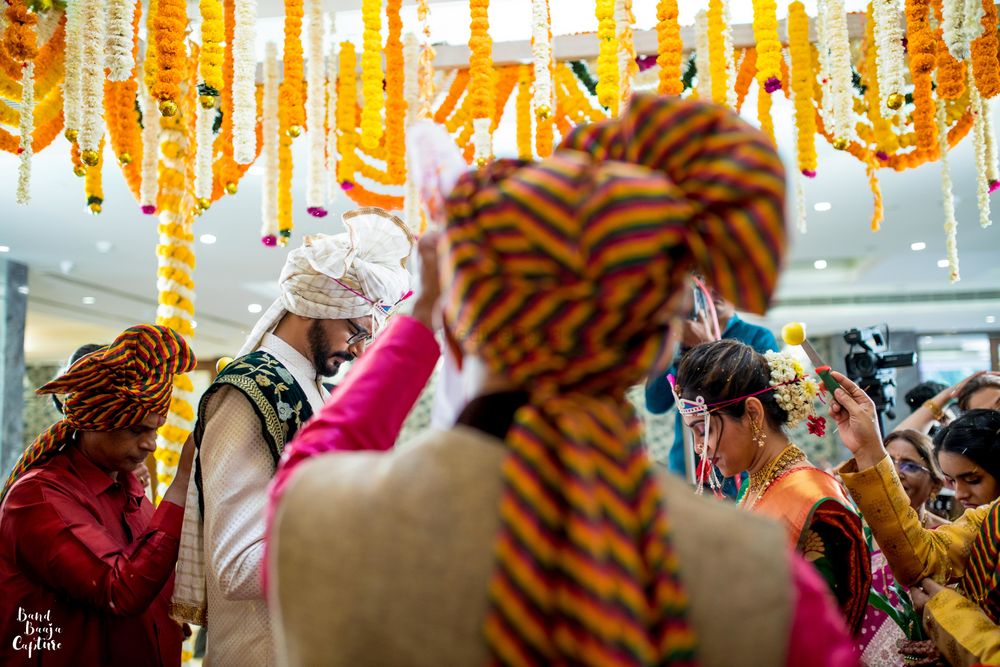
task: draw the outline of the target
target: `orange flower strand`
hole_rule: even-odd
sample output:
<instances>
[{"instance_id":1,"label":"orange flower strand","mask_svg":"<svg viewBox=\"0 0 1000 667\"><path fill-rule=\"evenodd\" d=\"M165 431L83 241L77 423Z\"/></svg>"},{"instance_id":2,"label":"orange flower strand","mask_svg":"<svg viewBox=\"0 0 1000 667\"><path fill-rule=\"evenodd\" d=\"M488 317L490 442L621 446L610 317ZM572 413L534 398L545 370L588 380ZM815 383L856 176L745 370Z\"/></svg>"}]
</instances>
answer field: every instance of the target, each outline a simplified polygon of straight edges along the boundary
<instances>
[{"instance_id":1,"label":"orange flower strand","mask_svg":"<svg viewBox=\"0 0 1000 667\"><path fill-rule=\"evenodd\" d=\"M736 105L735 109L738 113L742 108L745 98L749 91L750 86L756 75L756 62L757 56L755 47L749 47L743 50L743 56L738 70L735 84L736 100Z\"/></svg>"},{"instance_id":2,"label":"orange flower strand","mask_svg":"<svg viewBox=\"0 0 1000 667\"><path fill-rule=\"evenodd\" d=\"M36 15L29 11L23 0L7 0L8 6L5 13L8 23L4 36L2 47L10 58L18 62L25 62L34 59L38 52L36 39L35 28L38 19Z\"/></svg>"},{"instance_id":3,"label":"orange flower strand","mask_svg":"<svg viewBox=\"0 0 1000 667\"><path fill-rule=\"evenodd\" d=\"M449 91L439 107L434 113L433 119L436 123L443 124L452 113L458 101L466 91L469 83L470 74L468 69L463 69L458 71L450 86Z\"/></svg>"},{"instance_id":4,"label":"orange flower strand","mask_svg":"<svg viewBox=\"0 0 1000 667\"><path fill-rule=\"evenodd\" d=\"M933 0L933 6L939 26L934 35L936 53L937 83L937 93L939 97L952 100L958 98L965 92L966 84L966 63L953 58L946 45L943 38L943 29L941 25L943 18L942 0Z\"/></svg>"},{"instance_id":5,"label":"orange flower strand","mask_svg":"<svg viewBox=\"0 0 1000 667\"><path fill-rule=\"evenodd\" d=\"M935 101L933 95L932 73L936 63L934 36L929 24L929 0L906 0L905 8L907 28L908 51L912 81L914 86L913 94L914 110L914 128L917 135L917 150L927 151L936 158L939 153L937 130Z\"/></svg>"},{"instance_id":6,"label":"orange flower strand","mask_svg":"<svg viewBox=\"0 0 1000 667\"><path fill-rule=\"evenodd\" d=\"M682 76L683 46L680 27L678 20L678 7L677 0L659 0L657 7L657 23L656 27L657 35L658 52L657 63L660 68L658 88L658 93L666 95L680 95L683 90Z\"/></svg>"},{"instance_id":7,"label":"orange flower strand","mask_svg":"<svg viewBox=\"0 0 1000 667\"><path fill-rule=\"evenodd\" d=\"M153 97L161 102L170 101L180 104L180 82L186 75L187 57L185 45L185 34L187 21L185 0L157 0L157 13L154 19L154 47L156 54L156 80L152 90Z\"/></svg>"},{"instance_id":8,"label":"orange flower strand","mask_svg":"<svg viewBox=\"0 0 1000 667\"><path fill-rule=\"evenodd\" d=\"M998 50L1000 46L998 39L998 13L993 0L982 0L984 12L981 21L983 35L972 42L971 49L972 70L976 86L983 98L991 98L1000 93L1000 61L998 61Z\"/></svg>"},{"instance_id":9,"label":"orange flower strand","mask_svg":"<svg viewBox=\"0 0 1000 667\"><path fill-rule=\"evenodd\" d=\"M388 36L385 46L386 80L385 139L386 167L389 183L402 185L406 179L405 140L405 125L407 105L403 92L404 84L404 57L401 36L403 26L400 12L402 0L387 0L386 8Z\"/></svg>"},{"instance_id":10,"label":"orange flower strand","mask_svg":"<svg viewBox=\"0 0 1000 667\"><path fill-rule=\"evenodd\" d=\"M279 108L283 108L287 116L287 124L282 132L291 126L304 127L305 121L305 114L303 93L304 67L302 39L302 21L304 14L303 0L285 0L284 47L282 58L283 66L283 79L280 86L279 99Z\"/></svg>"}]
</instances>

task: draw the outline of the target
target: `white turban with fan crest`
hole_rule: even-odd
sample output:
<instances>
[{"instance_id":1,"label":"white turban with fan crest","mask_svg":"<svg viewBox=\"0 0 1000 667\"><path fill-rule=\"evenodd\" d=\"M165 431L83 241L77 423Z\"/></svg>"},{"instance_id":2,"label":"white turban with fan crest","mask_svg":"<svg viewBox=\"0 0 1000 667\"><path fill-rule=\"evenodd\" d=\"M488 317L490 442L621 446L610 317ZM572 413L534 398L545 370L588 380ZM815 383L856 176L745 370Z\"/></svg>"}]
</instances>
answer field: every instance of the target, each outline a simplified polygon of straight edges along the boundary
<instances>
[{"instance_id":1,"label":"white turban with fan crest","mask_svg":"<svg viewBox=\"0 0 1000 667\"><path fill-rule=\"evenodd\" d=\"M345 213L342 220L348 232L334 235L319 234L306 237L302 245L289 253L279 279L281 294L257 322L238 355L242 356L256 349L264 334L272 330L287 312L314 319L350 319L372 315L375 331L381 326L392 309L410 294L410 277L405 265L414 245L414 237L406 224L399 218L377 207L364 207Z\"/></svg>"}]
</instances>

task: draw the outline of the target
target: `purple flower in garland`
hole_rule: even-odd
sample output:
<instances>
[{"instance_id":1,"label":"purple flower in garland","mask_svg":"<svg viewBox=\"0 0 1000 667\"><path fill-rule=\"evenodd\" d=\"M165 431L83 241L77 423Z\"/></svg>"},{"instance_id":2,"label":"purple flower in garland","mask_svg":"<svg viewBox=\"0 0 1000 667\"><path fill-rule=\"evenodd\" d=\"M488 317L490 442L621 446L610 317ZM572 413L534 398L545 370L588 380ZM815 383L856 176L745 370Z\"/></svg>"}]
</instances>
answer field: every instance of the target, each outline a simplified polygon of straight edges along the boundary
<instances>
[{"instance_id":1,"label":"purple flower in garland","mask_svg":"<svg viewBox=\"0 0 1000 667\"><path fill-rule=\"evenodd\" d=\"M327 216L328 212L325 208L321 207L310 207L306 209L310 215L314 217L321 218Z\"/></svg>"},{"instance_id":2,"label":"purple flower in garland","mask_svg":"<svg viewBox=\"0 0 1000 667\"><path fill-rule=\"evenodd\" d=\"M657 61L657 55L642 55L635 58L640 72L644 72L654 66Z\"/></svg>"},{"instance_id":3,"label":"purple flower in garland","mask_svg":"<svg viewBox=\"0 0 1000 667\"><path fill-rule=\"evenodd\" d=\"M802 169L801 172L804 176L811 179L816 177L817 173L815 170L806 169Z\"/></svg>"},{"instance_id":4,"label":"purple flower in garland","mask_svg":"<svg viewBox=\"0 0 1000 667\"><path fill-rule=\"evenodd\" d=\"M156 211L156 207L153 205L143 205L141 208L142 213L146 215L153 215Z\"/></svg>"},{"instance_id":5,"label":"purple flower in garland","mask_svg":"<svg viewBox=\"0 0 1000 667\"><path fill-rule=\"evenodd\" d=\"M765 82L765 91L769 94L782 89L782 83L779 78L773 77L769 77Z\"/></svg>"},{"instance_id":6,"label":"purple flower in garland","mask_svg":"<svg viewBox=\"0 0 1000 667\"><path fill-rule=\"evenodd\" d=\"M1000 181L990 181L989 186L989 192L992 193L998 189L1000 189Z\"/></svg>"},{"instance_id":7,"label":"purple flower in garland","mask_svg":"<svg viewBox=\"0 0 1000 667\"><path fill-rule=\"evenodd\" d=\"M883 151L879 151L876 153L876 157L881 161L885 162L889 160L889 155Z\"/></svg>"},{"instance_id":8,"label":"purple flower in garland","mask_svg":"<svg viewBox=\"0 0 1000 667\"><path fill-rule=\"evenodd\" d=\"M351 181L346 181L346 180L341 183L341 187L343 191L348 191L352 189L353 189L354 185Z\"/></svg>"},{"instance_id":9,"label":"purple flower in garland","mask_svg":"<svg viewBox=\"0 0 1000 667\"><path fill-rule=\"evenodd\" d=\"M277 244L277 240L276 236L272 235L265 235L261 240L264 245L268 247L275 247Z\"/></svg>"}]
</instances>

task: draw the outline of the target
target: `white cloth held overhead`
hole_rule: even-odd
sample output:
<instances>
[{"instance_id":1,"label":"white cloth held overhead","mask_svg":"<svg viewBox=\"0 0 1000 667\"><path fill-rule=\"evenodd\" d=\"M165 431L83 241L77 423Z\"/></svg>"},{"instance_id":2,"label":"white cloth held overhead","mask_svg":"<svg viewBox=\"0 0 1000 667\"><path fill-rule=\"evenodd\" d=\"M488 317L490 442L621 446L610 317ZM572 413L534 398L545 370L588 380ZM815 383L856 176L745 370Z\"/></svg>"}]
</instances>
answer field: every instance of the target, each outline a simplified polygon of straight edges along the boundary
<instances>
[{"instance_id":1,"label":"white cloth held overhead","mask_svg":"<svg viewBox=\"0 0 1000 667\"><path fill-rule=\"evenodd\" d=\"M410 277L405 265L415 242L408 227L400 218L376 207L365 207L344 213L343 221L348 232L335 235L313 235L305 238L302 246L290 251L279 279L281 294L258 321L236 357L242 356L255 350L264 334L272 330L287 312L315 319L350 319L372 315L375 329L381 326L393 307L409 293Z\"/></svg>"}]
</instances>

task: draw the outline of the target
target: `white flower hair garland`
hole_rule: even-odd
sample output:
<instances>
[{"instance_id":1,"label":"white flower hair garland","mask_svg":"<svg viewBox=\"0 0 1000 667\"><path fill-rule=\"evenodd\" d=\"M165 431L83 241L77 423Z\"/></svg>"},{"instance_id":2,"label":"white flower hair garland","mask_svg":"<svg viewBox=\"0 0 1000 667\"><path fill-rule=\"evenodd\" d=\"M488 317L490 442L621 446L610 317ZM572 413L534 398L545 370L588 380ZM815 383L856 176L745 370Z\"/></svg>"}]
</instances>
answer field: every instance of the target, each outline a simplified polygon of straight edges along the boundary
<instances>
[{"instance_id":1,"label":"white flower hair garland","mask_svg":"<svg viewBox=\"0 0 1000 667\"><path fill-rule=\"evenodd\" d=\"M774 389L774 393L777 404L789 414L785 425L792 428L815 413L815 400L819 393L819 386L815 379L806 375L804 369L797 359L784 352L766 352L765 356L770 370L770 384Z\"/></svg>"}]
</instances>

